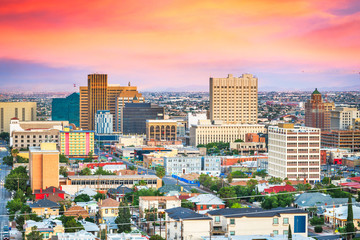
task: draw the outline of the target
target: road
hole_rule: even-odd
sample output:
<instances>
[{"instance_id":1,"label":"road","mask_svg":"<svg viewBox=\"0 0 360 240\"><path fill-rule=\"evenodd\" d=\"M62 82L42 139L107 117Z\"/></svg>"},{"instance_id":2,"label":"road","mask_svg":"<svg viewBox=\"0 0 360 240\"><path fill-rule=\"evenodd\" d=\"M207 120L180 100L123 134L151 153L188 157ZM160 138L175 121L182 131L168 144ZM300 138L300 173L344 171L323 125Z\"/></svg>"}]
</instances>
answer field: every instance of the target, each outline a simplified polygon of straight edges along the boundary
<instances>
[{"instance_id":1,"label":"road","mask_svg":"<svg viewBox=\"0 0 360 240\"><path fill-rule=\"evenodd\" d=\"M8 152L0 152L0 195L1 193L0 202L0 229L1 233L0 236L2 240L3 238L3 234L4 234L3 230L3 226L8 226L9 224L9 219L7 215L7 211L5 206L10 199L11 195L4 187L5 179L6 175L10 173L11 168L8 166L3 164L3 159L1 159L9 154ZM2 141L0 141L0 147L7 147L6 143Z\"/></svg>"}]
</instances>

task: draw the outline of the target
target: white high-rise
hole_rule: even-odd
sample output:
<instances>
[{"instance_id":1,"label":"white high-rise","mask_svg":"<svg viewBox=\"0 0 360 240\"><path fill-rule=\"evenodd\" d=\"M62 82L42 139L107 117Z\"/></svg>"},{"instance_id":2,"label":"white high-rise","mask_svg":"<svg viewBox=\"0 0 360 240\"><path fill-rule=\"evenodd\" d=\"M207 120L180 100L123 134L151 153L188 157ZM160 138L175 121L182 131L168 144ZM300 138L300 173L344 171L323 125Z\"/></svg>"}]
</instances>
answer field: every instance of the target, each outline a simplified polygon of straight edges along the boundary
<instances>
[{"instance_id":1,"label":"white high-rise","mask_svg":"<svg viewBox=\"0 0 360 240\"><path fill-rule=\"evenodd\" d=\"M341 107L336 107L335 110L331 111L331 130L348 130L350 126L352 126L354 118L355 119L360 118L360 112L357 108Z\"/></svg>"},{"instance_id":2,"label":"white high-rise","mask_svg":"<svg viewBox=\"0 0 360 240\"><path fill-rule=\"evenodd\" d=\"M321 130L318 128L314 128L298 126L294 126L293 124L279 124L279 126L270 126L268 129L268 171L271 176L283 178L287 178L290 180L305 180L310 183L314 183L320 180L320 142Z\"/></svg>"},{"instance_id":3,"label":"white high-rise","mask_svg":"<svg viewBox=\"0 0 360 240\"><path fill-rule=\"evenodd\" d=\"M109 110L98 110L95 116L95 132L99 134L108 134L113 133L113 116L110 112Z\"/></svg>"}]
</instances>

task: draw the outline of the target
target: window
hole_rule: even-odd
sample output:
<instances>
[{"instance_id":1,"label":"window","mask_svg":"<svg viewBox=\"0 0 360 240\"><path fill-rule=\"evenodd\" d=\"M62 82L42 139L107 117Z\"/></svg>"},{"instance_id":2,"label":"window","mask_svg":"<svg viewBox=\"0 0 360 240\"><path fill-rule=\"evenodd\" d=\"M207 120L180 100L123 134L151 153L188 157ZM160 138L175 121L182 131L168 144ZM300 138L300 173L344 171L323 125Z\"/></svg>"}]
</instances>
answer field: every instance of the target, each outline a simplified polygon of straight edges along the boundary
<instances>
[{"instance_id":1,"label":"window","mask_svg":"<svg viewBox=\"0 0 360 240\"><path fill-rule=\"evenodd\" d=\"M219 216L215 216L215 222L218 222L216 223L220 222L220 217Z\"/></svg>"},{"instance_id":2,"label":"window","mask_svg":"<svg viewBox=\"0 0 360 240\"><path fill-rule=\"evenodd\" d=\"M288 218L284 218L283 220L283 224L289 224L289 219Z\"/></svg>"},{"instance_id":3,"label":"window","mask_svg":"<svg viewBox=\"0 0 360 240\"><path fill-rule=\"evenodd\" d=\"M106 209L105 211L106 215L108 213L108 209Z\"/></svg>"},{"instance_id":4,"label":"window","mask_svg":"<svg viewBox=\"0 0 360 240\"><path fill-rule=\"evenodd\" d=\"M275 230L273 231L274 235L278 235L278 230Z\"/></svg>"},{"instance_id":5,"label":"window","mask_svg":"<svg viewBox=\"0 0 360 240\"><path fill-rule=\"evenodd\" d=\"M235 235L235 231L230 231L230 235Z\"/></svg>"},{"instance_id":6,"label":"window","mask_svg":"<svg viewBox=\"0 0 360 240\"><path fill-rule=\"evenodd\" d=\"M283 233L283 235L287 236L288 234L288 230L284 230Z\"/></svg>"},{"instance_id":7,"label":"window","mask_svg":"<svg viewBox=\"0 0 360 240\"><path fill-rule=\"evenodd\" d=\"M230 224L234 225L235 223L235 219L230 219Z\"/></svg>"},{"instance_id":8,"label":"window","mask_svg":"<svg viewBox=\"0 0 360 240\"><path fill-rule=\"evenodd\" d=\"M273 220L273 224L279 224L279 219L278 218L274 218Z\"/></svg>"},{"instance_id":9,"label":"window","mask_svg":"<svg viewBox=\"0 0 360 240\"><path fill-rule=\"evenodd\" d=\"M113 210L112 208L111 213L114 213L114 209Z\"/></svg>"}]
</instances>

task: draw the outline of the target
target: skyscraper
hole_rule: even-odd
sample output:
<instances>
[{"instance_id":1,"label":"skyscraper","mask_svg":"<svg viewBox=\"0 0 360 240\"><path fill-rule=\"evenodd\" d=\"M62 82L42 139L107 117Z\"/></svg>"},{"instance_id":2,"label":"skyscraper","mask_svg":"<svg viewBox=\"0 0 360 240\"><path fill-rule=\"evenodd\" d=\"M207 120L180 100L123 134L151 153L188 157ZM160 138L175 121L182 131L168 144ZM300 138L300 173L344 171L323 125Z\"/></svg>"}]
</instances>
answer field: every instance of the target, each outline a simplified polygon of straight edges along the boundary
<instances>
[{"instance_id":1,"label":"skyscraper","mask_svg":"<svg viewBox=\"0 0 360 240\"><path fill-rule=\"evenodd\" d=\"M98 110L96 114L95 121L96 126L95 128L95 132L98 134L108 134L113 133L113 115L109 113L111 112L108 110Z\"/></svg>"},{"instance_id":2,"label":"skyscraper","mask_svg":"<svg viewBox=\"0 0 360 240\"><path fill-rule=\"evenodd\" d=\"M251 74L243 74L240 78L234 77L230 73L227 78L210 78L210 120L223 120L226 124L237 123L248 123L252 124L257 123L258 103L258 79Z\"/></svg>"},{"instance_id":3,"label":"skyscraper","mask_svg":"<svg viewBox=\"0 0 360 240\"><path fill-rule=\"evenodd\" d=\"M10 130L10 122L12 118L17 118L21 121L36 121L37 115L37 103L35 102L0 102L0 132L9 132Z\"/></svg>"},{"instance_id":4,"label":"skyscraper","mask_svg":"<svg viewBox=\"0 0 360 240\"><path fill-rule=\"evenodd\" d=\"M69 121L69 123L72 123L79 127L79 123L80 115L79 117L80 105L80 97L79 93L73 93L71 94L65 98L54 98L52 101L52 120L55 121Z\"/></svg>"},{"instance_id":5,"label":"skyscraper","mask_svg":"<svg viewBox=\"0 0 360 240\"><path fill-rule=\"evenodd\" d=\"M88 86L84 86L80 87L80 128L88 130L94 130L95 126L95 115L98 110L110 110L111 115L115 116L116 112L117 102L117 97L127 92L128 95L134 96L138 94L137 87L128 85L129 86L123 86L112 84L108 84L107 74L88 74ZM115 127L115 120L114 123L114 129Z\"/></svg>"},{"instance_id":6,"label":"skyscraper","mask_svg":"<svg viewBox=\"0 0 360 240\"><path fill-rule=\"evenodd\" d=\"M322 99L321 93L316 88L314 92L312 93L311 98L305 104L305 126L310 127L319 128L323 131L328 131L330 130L331 120L330 121L331 117L330 111L334 110L335 106L333 102L332 103L328 102L324 102Z\"/></svg>"}]
</instances>

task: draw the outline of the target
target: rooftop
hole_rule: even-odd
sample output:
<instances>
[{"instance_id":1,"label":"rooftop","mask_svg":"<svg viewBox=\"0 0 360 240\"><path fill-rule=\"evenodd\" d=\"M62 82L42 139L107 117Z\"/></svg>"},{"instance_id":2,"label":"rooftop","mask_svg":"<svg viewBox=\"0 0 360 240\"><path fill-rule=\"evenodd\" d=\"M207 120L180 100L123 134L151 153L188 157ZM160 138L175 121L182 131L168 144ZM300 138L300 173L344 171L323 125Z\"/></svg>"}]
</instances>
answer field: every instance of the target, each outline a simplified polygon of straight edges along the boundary
<instances>
[{"instance_id":1,"label":"rooftop","mask_svg":"<svg viewBox=\"0 0 360 240\"><path fill-rule=\"evenodd\" d=\"M45 198L43 199L37 201L37 202L30 204L29 203L30 208L60 208L59 204L58 204L55 202L49 200Z\"/></svg>"},{"instance_id":2,"label":"rooftop","mask_svg":"<svg viewBox=\"0 0 360 240\"><path fill-rule=\"evenodd\" d=\"M119 204L121 204L117 201L111 198L108 198L104 200L99 201L101 202L97 204L100 206L98 207L103 208L110 208L117 207L115 208L119 207Z\"/></svg>"},{"instance_id":3,"label":"rooftop","mask_svg":"<svg viewBox=\"0 0 360 240\"><path fill-rule=\"evenodd\" d=\"M214 195L210 194L200 194L200 195L189 198L188 201L195 203L199 205L221 205L225 202L218 197Z\"/></svg>"},{"instance_id":4,"label":"rooftop","mask_svg":"<svg viewBox=\"0 0 360 240\"><path fill-rule=\"evenodd\" d=\"M153 175L126 175L122 176L114 175L96 175L82 176L78 175L80 176L69 176L68 178L71 180L77 180L96 179L134 179L138 180L145 179L159 179L157 176Z\"/></svg>"},{"instance_id":5,"label":"rooftop","mask_svg":"<svg viewBox=\"0 0 360 240\"><path fill-rule=\"evenodd\" d=\"M212 218L205 215L200 214L195 212L194 211L187 208L177 207L178 208L166 209L165 212L169 214L167 215L171 218L177 220L211 220Z\"/></svg>"},{"instance_id":6,"label":"rooftop","mask_svg":"<svg viewBox=\"0 0 360 240\"><path fill-rule=\"evenodd\" d=\"M267 217L280 216L281 214L302 213L307 214L307 212L301 209L292 207L283 208L279 207L280 208L276 208L268 210L267 210L260 208L232 208L220 209L206 212L210 215L220 215L226 217L231 217L235 218L240 217Z\"/></svg>"}]
</instances>

